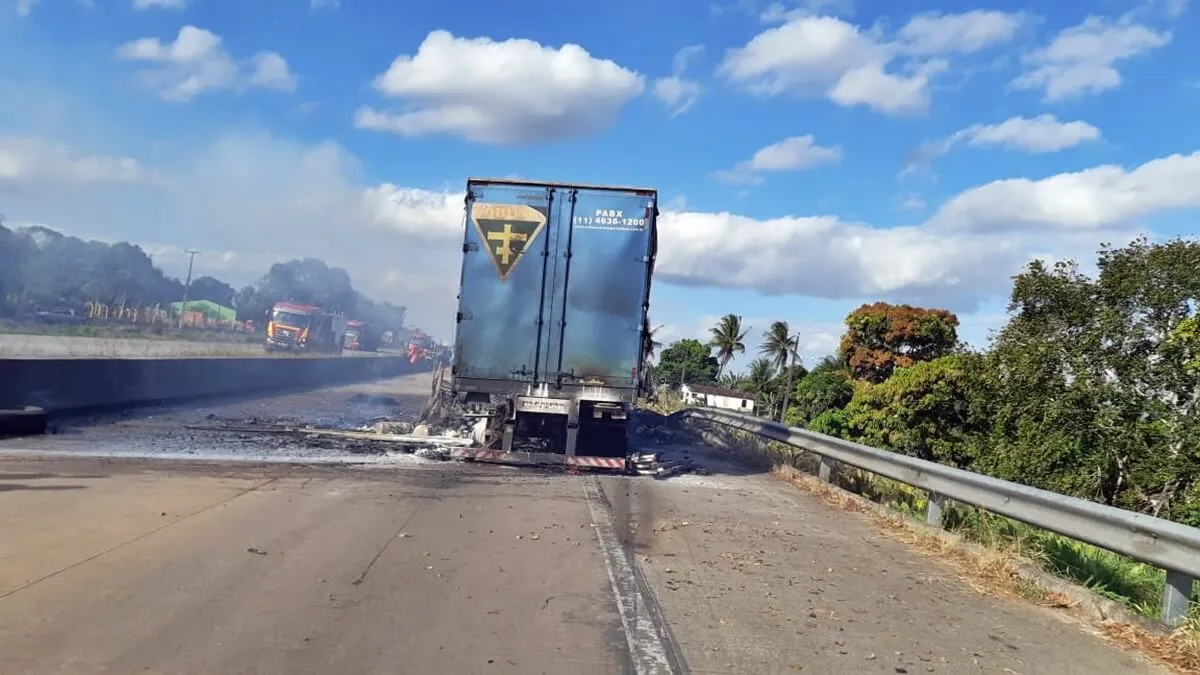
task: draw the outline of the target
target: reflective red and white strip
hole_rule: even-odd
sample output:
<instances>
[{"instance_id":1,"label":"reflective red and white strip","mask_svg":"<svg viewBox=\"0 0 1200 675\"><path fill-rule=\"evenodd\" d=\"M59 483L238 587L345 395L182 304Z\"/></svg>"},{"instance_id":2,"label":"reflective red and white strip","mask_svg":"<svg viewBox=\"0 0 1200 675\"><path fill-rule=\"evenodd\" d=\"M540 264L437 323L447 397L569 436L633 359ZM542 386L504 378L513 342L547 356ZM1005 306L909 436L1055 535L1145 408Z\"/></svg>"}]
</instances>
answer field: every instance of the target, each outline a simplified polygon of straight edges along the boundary
<instances>
[{"instance_id":1,"label":"reflective red and white strip","mask_svg":"<svg viewBox=\"0 0 1200 675\"><path fill-rule=\"evenodd\" d=\"M626 464L625 458L617 458L582 456L561 458L567 465L580 466L594 468L624 469ZM514 459L508 454L497 450L484 450L460 448L451 451L451 458L471 458L481 460L494 460L501 461Z\"/></svg>"},{"instance_id":2,"label":"reflective red and white strip","mask_svg":"<svg viewBox=\"0 0 1200 675\"><path fill-rule=\"evenodd\" d=\"M625 458L593 457L577 456L567 458L565 462L569 465L583 466L596 468L625 469Z\"/></svg>"}]
</instances>

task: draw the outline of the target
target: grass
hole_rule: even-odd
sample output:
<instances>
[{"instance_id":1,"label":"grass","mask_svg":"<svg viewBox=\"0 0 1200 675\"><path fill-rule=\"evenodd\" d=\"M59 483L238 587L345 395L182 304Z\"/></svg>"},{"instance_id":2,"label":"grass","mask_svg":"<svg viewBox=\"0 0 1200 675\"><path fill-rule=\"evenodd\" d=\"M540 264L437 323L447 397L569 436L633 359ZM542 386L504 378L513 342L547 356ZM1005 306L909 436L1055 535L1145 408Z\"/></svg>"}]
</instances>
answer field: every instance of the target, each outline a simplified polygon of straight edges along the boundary
<instances>
[{"instance_id":1,"label":"grass","mask_svg":"<svg viewBox=\"0 0 1200 675\"><path fill-rule=\"evenodd\" d=\"M658 394L655 400L641 399L638 403L638 407L656 412L663 415L669 415L688 407L684 402L680 395L670 390L666 390Z\"/></svg>"},{"instance_id":2,"label":"grass","mask_svg":"<svg viewBox=\"0 0 1200 675\"><path fill-rule=\"evenodd\" d=\"M723 428L711 429L726 449L763 466L788 481L847 511L866 512L865 501L887 507L886 515L873 510L869 513L886 532L953 564L972 578L974 587L984 592L1019 596L1045 606L1067 608L1075 604L1062 594L1047 590L1018 572L1015 564L1022 563L1077 584L1144 617L1157 620L1166 574L1156 567L1001 516L965 505L951 504L945 509L943 521L950 538L913 524L924 519L928 499L925 491L851 467L837 466L830 479L837 490L814 477L819 459L816 455L782 443L767 441L749 433ZM1114 642L1146 653L1180 672L1200 672L1200 595L1193 591L1191 611L1183 626L1168 634L1155 633L1129 623L1099 622L1097 629ZM975 544L976 553L956 544L951 539Z\"/></svg>"},{"instance_id":3,"label":"grass","mask_svg":"<svg viewBox=\"0 0 1200 675\"><path fill-rule=\"evenodd\" d=\"M952 504L945 511L943 521L946 530L974 543L1011 554L1057 576L1084 586L1096 594L1118 603L1147 618L1158 619L1165 582L1165 572L1154 566L1002 516L966 505ZM927 507L927 496L924 491L853 468L846 468L834 476L837 486L915 518L923 518ZM1190 617L1200 622L1200 596L1194 593Z\"/></svg>"}]
</instances>

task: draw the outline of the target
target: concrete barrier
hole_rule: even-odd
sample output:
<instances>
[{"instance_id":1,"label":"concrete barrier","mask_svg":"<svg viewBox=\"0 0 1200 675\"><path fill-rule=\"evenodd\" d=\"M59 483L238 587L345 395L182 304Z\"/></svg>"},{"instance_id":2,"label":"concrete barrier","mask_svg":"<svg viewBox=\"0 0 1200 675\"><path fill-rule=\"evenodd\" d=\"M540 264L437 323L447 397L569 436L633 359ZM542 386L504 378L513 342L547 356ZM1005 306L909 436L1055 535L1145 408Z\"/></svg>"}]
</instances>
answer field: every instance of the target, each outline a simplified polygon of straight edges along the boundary
<instances>
[{"instance_id":1,"label":"concrete barrier","mask_svg":"<svg viewBox=\"0 0 1200 675\"><path fill-rule=\"evenodd\" d=\"M151 403L191 398L364 381L430 370L427 366L411 364L405 357L353 358L328 357L295 359L251 358L128 359L0 359L0 409L22 409L26 406L39 406L51 414L88 409Z\"/></svg>"}]
</instances>

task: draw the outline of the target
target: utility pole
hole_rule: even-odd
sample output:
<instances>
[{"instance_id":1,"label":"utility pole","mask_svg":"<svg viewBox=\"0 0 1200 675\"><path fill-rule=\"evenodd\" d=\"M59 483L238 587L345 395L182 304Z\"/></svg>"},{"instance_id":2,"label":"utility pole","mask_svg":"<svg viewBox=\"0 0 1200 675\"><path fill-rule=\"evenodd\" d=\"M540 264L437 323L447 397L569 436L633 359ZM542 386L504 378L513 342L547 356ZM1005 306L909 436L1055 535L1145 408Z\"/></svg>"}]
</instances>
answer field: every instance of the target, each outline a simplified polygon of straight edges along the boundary
<instances>
[{"instance_id":1,"label":"utility pole","mask_svg":"<svg viewBox=\"0 0 1200 675\"><path fill-rule=\"evenodd\" d=\"M791 353L791 365L789 365L786 380L786 386L779 418L781 424L785 423L787 409L788 409L790 396L792 389L792 380L795 364L797 358L798 346L800 336L798 332L789 346Z\"/></svg>"},{"instance_id":2,"label":"utility pole","mask_svg":"<svg viewBox=\"0 0 1200 675\"><path fill-rule=\"evenodd\" d=\"M187 310L188 296L192 274L194 258L199 252L198 250L190 249L185 251L189 256L189 263L181 307L178 328L182 331L185 314Z\"/></svg>"}]
</instances>

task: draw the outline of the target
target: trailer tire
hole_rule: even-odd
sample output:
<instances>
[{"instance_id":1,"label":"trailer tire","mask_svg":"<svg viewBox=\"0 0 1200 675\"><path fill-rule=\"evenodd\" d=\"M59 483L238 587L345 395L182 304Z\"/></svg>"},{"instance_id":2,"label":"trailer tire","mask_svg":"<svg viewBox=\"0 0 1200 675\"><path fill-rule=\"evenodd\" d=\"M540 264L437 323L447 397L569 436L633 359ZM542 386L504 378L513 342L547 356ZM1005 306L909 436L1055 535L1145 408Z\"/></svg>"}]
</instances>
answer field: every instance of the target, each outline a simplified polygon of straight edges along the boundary
<instances>
[{"instance_id":1,"label":"trailer tire","mask_svg":"<svg viewBox=\"0 0 1200 675\"><path fill-rule=\"evenodd\" d=\"M43 408L32 406L27 406L23 409L0 409L0 437L28 436L45 434L47 429L47 414Z\"/></svg>"}]
</instances>

